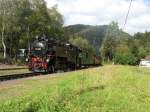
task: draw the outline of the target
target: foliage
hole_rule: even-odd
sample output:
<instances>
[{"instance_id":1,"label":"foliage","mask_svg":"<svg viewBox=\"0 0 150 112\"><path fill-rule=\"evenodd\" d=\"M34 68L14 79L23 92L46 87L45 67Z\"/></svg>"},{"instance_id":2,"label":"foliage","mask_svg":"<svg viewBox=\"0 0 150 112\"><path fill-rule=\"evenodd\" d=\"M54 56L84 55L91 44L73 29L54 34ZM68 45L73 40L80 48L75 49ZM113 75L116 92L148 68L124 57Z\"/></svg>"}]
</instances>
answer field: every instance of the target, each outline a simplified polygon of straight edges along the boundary
<instances>
[{"instance_id":1,"label":"foliage","mask_svg":"<svg viewBox=\"0 0 150 112\"><path fill-rule=\"evenodd\" d=\"M132 53L131 48L130 49L128 45L127 47L127 41L123 40L125 41L121 42L121 44L120 44L116 47L116 51L114 55L113 61L115 61L113 62L117 64L130 65L136 65L138 61L134 54Z\"/></svg>"},{"instance_id":2,"label":"foliage","mask_svg":"<svg viewBox=\"0 0 150 112\"><path fill-rule=\"evenodd\" d=\"M5 58L1 56L0 57L0 62L4 64L8 64L12 65L15 64L16 61L13 59L9 57Z\"/></svg>"},{"instance_id":3,"label":"foliage","mask_svg":"<svg viewBox=\"0 0 150 112\"><path fill-rule=\"evenodd\" d=\"M143 33L138 33L133 36L133 42L138 44L136 44L138 51L138 57L141 58L145 58L145 57L150 55L150 32L145 31L147 32Z\"/></svg>"},{"instance_id":4,"label":"foliage","mask_svg":"<svg viewBox=\"0 0 150 112\"><path fill-rule=\"evenodd\" d=\"M119 53L117 52L115 55L114 60L115 64L119 64L128 65L136 65L137 63L137 61L133 54L131 52Z\"/></svg>"},{"instance_id":5,"label":"foliage","mask_svg":"<svg viewBox=\"0 0 150 112\"><path fill-rule=\"evenodd\" d=\"M140 59L143 58L144 58L148 55L147 54L146 50L142 47L141 46L138 50L138 55Z\"/></svg>"},{"instance_id":6,"label":"foliage","mask_svg":"<svg viewBox=\"0 0 150 112\"><path fill-rule=\"evenodd\" d=\"M105 60L110 61L108 60L113 60L116 50L116 48L120 43L121 45L121 40L123 40L125 38L123 34L124 34L119 28L118 24L115 22L111 22L109 26L108 27L107 32L104 39L100 50L102 55L104 59Z\"/></svg>"},{"instance_id":7,"label":"foliage","mask_svg":"<svg viewBox=\"0 0 150 112\"><path fill-rule=\"evenodd\" d=\"M73 37L75 38L70 38L69 42L70 40L70 44L71 43L76 46L77 46L82 49L84 50L93 51L93 49L91 45L89 43L87 39L80 37Z\"/></svg>"}]
</instances>

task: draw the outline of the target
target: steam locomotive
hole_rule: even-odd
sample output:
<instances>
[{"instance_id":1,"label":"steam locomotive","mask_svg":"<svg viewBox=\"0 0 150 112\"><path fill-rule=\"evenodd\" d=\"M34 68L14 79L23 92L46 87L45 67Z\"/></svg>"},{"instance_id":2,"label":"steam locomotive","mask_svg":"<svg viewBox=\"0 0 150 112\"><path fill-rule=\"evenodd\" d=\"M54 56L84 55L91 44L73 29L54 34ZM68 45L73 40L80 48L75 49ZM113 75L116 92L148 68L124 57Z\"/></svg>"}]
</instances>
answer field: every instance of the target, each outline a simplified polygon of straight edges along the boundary
<instances>
[{"instance_id":1,"label":"steam locomotive","mask_svg":"<svg viewBox=\"0 0 150 112\"><path fill-rule=\"evenodd\" d=\"M44 72L49 73L54 72L58 70L68 71L69 70L74 70L79 68L93 66L97 66L101 64L100 61L94 53L91 53L87 51L83 50L78 47L73 45L68 42L66 42L54 39L50 38L52 39L39 38L39 39L34 40L31 46L30 50L28 54L28 67L30 71L37 72Z\"/></svg>"}]
</instances>

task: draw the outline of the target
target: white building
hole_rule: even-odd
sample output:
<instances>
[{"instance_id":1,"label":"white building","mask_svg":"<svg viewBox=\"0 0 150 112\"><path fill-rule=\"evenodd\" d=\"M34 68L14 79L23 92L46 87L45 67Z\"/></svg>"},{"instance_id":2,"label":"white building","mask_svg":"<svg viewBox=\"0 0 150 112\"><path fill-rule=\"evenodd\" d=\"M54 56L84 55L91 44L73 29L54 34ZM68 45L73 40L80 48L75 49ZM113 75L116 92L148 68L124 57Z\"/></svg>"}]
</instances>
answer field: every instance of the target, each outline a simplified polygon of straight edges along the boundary
<instances>
[{"instance_id":1,"label":"white building","mask_svg":"<svg viewBox=\"0 0 150 112\"><path fill-rule=\"evenodd\" d=\"M139 66L146 67L150 67L150 60L146 59L141 59Z\"/></svg>"}]
</instances>

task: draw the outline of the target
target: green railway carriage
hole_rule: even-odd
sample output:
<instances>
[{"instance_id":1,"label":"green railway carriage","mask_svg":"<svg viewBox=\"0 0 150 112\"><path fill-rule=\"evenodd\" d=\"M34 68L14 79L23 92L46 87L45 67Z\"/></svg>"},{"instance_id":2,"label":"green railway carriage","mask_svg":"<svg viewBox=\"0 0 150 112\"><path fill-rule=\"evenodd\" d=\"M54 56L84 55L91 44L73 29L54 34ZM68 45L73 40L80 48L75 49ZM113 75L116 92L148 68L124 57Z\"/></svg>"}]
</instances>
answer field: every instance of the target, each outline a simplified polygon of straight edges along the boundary
<instances>
[{"instance_id":1,"label":"green railway carriage","mask_svg":"<svg viewBox=\"0 0 150 112\"><path fill-rule=\"evenodd\" d=\"M97 56L93 53L95 52L84 51L80 53L79 56L81 59L80 65L82 66L89 67L87 66L92 66L101 64L100 61L100 59L96 57Z\"/></svg>"},{"instance_id":2,"label":"green railway carriage","mask_svg":"<svg viewBox=\"0 0 150 112\"><path fill-rule=\"evenodd\" d=\"M92 61L92 54L88 52L81 52L80 55L81 61L81 65L86 65L94 63Z\"/></svg>"}]
</instances>

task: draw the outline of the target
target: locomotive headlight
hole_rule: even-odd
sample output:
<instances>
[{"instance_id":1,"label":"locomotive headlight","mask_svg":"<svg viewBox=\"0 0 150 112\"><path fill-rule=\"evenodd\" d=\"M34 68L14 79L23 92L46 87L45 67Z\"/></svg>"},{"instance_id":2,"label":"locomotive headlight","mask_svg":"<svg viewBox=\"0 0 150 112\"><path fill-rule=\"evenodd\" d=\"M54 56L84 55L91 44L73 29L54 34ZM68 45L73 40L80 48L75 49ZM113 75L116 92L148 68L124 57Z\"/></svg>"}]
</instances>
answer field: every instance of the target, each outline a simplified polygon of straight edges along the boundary
<instances>
[{"instance_id":1,"label":"locomotive headlight","mask_svg":"<svg viewBox=\"0 0 150 112\"><path fill-rule=\"evenodd\" d=\"M24 60L27 62L30 60L27 58Z\"/></svg>"},{"instance_id":2,"label":"locomotive headlight","mask_svg":"<svg viewBox=\"0 0 150 112\"><path fill-rule=\"evenodd\" d=\"M46 58L46 62L49 62L50 61L49 57L47 60Z\"/></svg>"}]
</instances>

